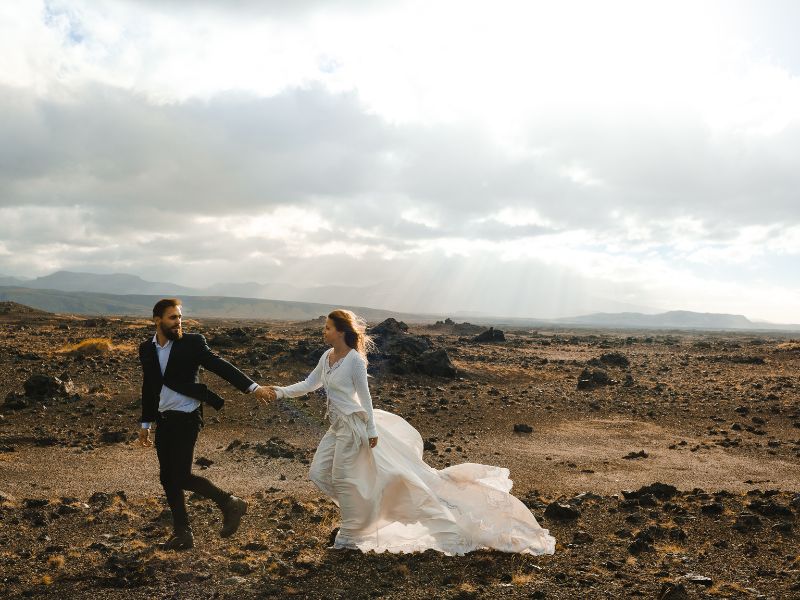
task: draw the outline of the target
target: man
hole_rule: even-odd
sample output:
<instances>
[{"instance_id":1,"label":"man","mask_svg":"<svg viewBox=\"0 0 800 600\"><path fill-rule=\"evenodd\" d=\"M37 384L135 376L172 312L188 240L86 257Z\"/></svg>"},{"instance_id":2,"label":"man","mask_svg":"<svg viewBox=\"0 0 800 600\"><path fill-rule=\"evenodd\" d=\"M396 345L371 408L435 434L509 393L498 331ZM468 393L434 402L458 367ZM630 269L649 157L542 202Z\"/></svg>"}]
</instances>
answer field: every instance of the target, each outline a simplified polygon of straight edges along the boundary
<instances>
[{"instance_id":1,"label":"man","mask_svg":"<svg viewBox=\"0 0 800 600\"><path fill-rule=\"evenodd\" d=\"M213 500L222 511L223 517L222 538L235 534L247 509L246 501L222 490L205 478L191 473L194 447L202 425L202 403L206 402L219 411L225 401L198 381L200 365L223 378L244 393L253 393L258 399L267 399L270 389L262 388L234 366L211 351L201 334L183 334L181 302L177 297L158 300L153 309L153 318L156 328L155 336L139 345L139 356L143 371L141 428L139 432L139 441L143 447L152 446L150 431L151 423L156 422L155 444L160 468L160 480L172 513L174 533L164 544L165 549L183 550L193 547L193 536L185 506L184 490L192 491Z\"/></svg>"}]
</instances>

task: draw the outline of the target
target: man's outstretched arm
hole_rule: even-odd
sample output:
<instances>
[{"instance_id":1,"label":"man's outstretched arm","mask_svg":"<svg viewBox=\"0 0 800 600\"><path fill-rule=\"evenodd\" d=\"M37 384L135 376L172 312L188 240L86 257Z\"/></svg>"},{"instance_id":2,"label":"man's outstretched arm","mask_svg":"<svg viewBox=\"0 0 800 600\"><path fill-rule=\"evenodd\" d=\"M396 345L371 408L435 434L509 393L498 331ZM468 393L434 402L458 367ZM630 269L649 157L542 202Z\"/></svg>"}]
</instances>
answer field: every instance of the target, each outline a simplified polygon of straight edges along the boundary
<instances>
[{"instance_id":1,"label":"man's outstretched arm","mask_svg":"<svg viewBox=\"0 0 800 600\"><path fill-rule=\"evenodd\" d=\"M235 366L212 351L207 344L204 336L199 335L199 362L203 367L219 376L244 393L249 393L258 388L258 384L246 375Z\"/></svg>"}]
</instances>

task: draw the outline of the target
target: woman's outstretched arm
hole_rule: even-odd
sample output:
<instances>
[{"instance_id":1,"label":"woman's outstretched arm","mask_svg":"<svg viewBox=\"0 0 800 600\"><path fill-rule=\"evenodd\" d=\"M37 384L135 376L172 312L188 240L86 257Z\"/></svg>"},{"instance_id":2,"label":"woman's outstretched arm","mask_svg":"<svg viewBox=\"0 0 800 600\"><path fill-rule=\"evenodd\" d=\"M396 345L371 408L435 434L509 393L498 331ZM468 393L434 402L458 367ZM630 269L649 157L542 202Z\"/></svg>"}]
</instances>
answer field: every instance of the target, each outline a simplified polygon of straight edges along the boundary
<instances>
[{"instance_id":1,"label":"woman's outstretched arm","mask_svg":"<svg viewBox=\"0 0 800 600\"><path fill-rule=\"evenodd\" d=\"M296 383L285 387L274 386L278 398L293 397L297 397L302 396L315 390L322 386L322 376L323 362L326 358L328 353L324 353L314 370L308 376L305 380Z\"/></svg>"}]
</instances>

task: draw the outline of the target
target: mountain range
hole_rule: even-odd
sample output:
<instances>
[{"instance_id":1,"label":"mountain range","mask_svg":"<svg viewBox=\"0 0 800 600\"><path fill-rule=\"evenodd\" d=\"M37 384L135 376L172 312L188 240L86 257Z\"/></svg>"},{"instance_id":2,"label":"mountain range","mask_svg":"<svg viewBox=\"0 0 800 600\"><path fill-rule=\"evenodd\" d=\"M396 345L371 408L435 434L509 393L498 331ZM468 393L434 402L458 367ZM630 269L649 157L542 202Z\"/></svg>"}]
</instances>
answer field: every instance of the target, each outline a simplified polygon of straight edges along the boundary
<instances>
[{"instance_id":1,"label":"mountain range","mask_svg":"<svg viewBox=\"0 0 800 600\"><path fill-rule=\"evenodd\" d=\"M0 276L0 300L16 302L48 312L93 315L134 315L149 316L153 305L158 298L175 295L182 298L187 316L206 317L291 320L314 319L339 306L347 306L370 321L382 320L390 316L412 322L434 322L447 316L439 314L402 313L384 308L354 306L354 299L363 298L365 291L375 292L375 286L365 287L328 286L313 288L253 283L223 283L200 289L163 282L151 282L130 274L97 274L60 271L34 279ZM639 312L597 313L557 319L511 318L502 316L474 315L475 320L482 324L515 327L571 326L622 329L664 329L800 331L800 325L776 324L752 321L742 315L697 312L676 310L657 314L646 314ZM273 291L275 297L267 297Z\"/></svg>"}]
</instances>

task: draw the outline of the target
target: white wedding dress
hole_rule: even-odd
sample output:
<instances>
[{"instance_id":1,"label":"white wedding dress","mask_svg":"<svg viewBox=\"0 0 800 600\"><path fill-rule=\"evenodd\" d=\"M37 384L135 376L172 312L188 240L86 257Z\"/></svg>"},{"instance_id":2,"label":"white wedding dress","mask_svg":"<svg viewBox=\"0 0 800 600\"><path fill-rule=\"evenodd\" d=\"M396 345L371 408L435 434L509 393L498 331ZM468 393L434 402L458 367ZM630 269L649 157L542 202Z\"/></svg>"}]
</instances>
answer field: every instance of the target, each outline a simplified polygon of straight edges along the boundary
<instances>
[{"instance_id":1,"label":"white wedding dress","mask_svg":"<svg viewBox=\"0 0 800 600\"><path fill-rule=\"evenodd\" d=\"M556 540L539 525L529 509L509 492L512 486L507 468L464 462L438 471L423 462L423 441L417 430L401 417L382 410L373 410L364 359L354 350L333 365L328 362L329 352L324 353L315 369L305 380L286 387L275 387L278 397L299 397L321 387L325 388L328 405L326 415L332 425L319 444L310 468L309 478L340 507L341 526L334 544L338 548L355 548L365 551L413 552L434 549L447 554L461 554L484 548L518 553L554 554ZM376 448L369 448L368 437L379 438Z\"/></svg>"},{"instance_id":2,"label":"white wedding dress","mask_svg":"<svg viewBox=\"0 0 800 600\"><path fill-rule=\"evenodd\" d=\"M512 486L507 468L471 463L458 464L441 470L433 469L423 461L423 441L417 430L401 417L376 408L374 415L379 441L376 447L362 454L357 486L363 495L364 505L372 506L372 514L365 528L342 539L338 535L335 545L369 551L409 552L433 549L452 555L460 555L477 549L486 548L508 552L538 554L554 554L556 540L539 525L529 509L509 492Z\"/></svg>"}]
</instances>

